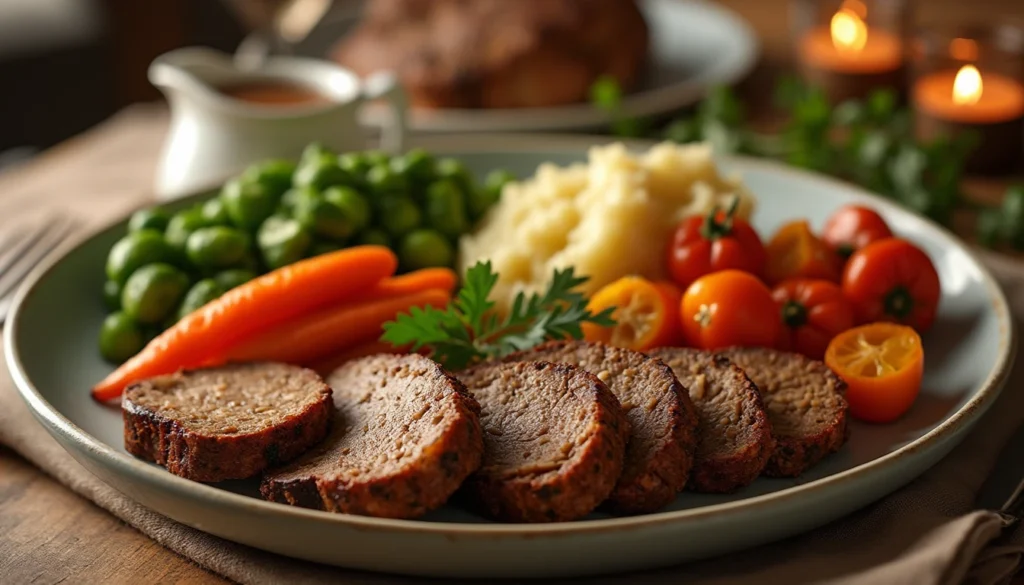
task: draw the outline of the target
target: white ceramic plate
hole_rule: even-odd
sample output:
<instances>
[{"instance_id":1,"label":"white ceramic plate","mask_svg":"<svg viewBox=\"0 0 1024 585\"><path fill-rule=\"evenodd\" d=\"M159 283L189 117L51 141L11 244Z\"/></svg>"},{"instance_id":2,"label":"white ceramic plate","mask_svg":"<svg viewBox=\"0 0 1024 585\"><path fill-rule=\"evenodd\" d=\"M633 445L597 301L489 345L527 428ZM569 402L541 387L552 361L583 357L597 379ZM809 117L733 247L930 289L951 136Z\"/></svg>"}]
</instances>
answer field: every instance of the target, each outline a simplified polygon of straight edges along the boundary
<instances>
[{"instance_id":1,"label":"white ceramic plate","mask_svg":"<svg viewBox=\"0 0 1024 585\"><path fill-rule=\"evenodd\" d=\"M259 500L255 480L208 485L188 481L125 454L119 409L94 403L87 389L111 369L98 358L95 338L105 312L99 299L105 254L125 229L123 221L84 240L35 272L18 293L4 336L10 369L20 391L36 417L72 455L95 474L140 503L182 523L234 541L285 555L353 568L429 576L524 577L583 575L662 566L733 551L793 535L836 519L883 496L917 476L952 449L993 402L1006 379L1014 353L1015 337L1006 300L988 272L957 239L933 224L843 183L762 162L738 158L721 161L726 169L741 173L758 200L753 224L765 235L796 216L808 217L816 228L841 204L858 200L878 208L898 233L918 243L931 256L942 278L943 296L936 326L924 336L927 366L922 393L907 416L894 424L874 426L853 422L849 444L799 479L760 479L732 496L684 493L664 511L650 515L615 518L596 514L581 521L542 525L494 524L452 505L414 521L376 519L300 509ZM478 174L499 166L526 176L545 160L563 164L584 159L593 138L512 135L450 135L423 140L426 147L460 157Z\"/></svg>"},{"instance_id":2,"label":"white ceramic plate","mask_svg":"<svg viewBox=\"0 0 1024 585\"><path fill-rule=\"evenodd\" d=\"M623 100L624 113L635 117L658 116L671 113L699 101L712 86L734 84L754 67L760 48L755 34L743 19L726 8L705 0L639 0L651 31L651 58L639 87ZM410 111L409 122L410 129L423 132L499 132L588 130L607 124L607 115L586 103L556 107L501 110L447 109ZM353 23L353 11L348 11L329 18L296 49L300 54L319 57L328 55L330 48ZM390 115L385 107L367 106L361 120L368 126L377 127L390 122Z\"/></svg>"}]
</instances>

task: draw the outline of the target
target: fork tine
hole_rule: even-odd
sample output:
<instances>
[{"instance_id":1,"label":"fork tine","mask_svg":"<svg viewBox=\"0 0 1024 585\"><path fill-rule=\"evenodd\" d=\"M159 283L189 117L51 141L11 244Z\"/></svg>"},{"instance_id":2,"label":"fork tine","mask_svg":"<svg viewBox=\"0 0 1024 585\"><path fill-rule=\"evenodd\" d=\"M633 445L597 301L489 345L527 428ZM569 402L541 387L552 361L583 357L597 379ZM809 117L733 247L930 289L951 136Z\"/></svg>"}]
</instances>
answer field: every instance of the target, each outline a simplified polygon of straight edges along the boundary
<instances>
[{"instance_id":1,"label":"fork tine","mask_svg":"<svg viewBox=\"0 0 1024 585\"><path fill-rule=\"evenodd\" d=\"M56 224L50 224L42 231L42 235L33 239L34 244L27 249L21 256L7 266L5 270L0 274L0 298L6 301L14 289L35 266L69 237L77 226L76 222L64 218Z\"/></svg>"}]
</instances>

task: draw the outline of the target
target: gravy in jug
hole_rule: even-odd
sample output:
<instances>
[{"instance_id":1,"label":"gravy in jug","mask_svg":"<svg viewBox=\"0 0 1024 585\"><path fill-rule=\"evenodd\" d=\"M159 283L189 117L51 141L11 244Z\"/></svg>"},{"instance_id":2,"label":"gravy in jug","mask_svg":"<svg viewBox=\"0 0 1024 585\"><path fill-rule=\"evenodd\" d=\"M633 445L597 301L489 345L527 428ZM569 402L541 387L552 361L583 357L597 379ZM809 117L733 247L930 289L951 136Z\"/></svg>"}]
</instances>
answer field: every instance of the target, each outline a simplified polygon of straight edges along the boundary
<instances>
[{"instance_id":1,"label":"gravy in jug","mask_svg":"<svg viewBox=\"0 0 1024 585\"><path fill-rule=\"evenodd\" d=\"M331 102L329 98L313 88L289 81L279 80L252 80L222 86L218 88L219 92L233 99L261 105L304 105L325 104Z\"/></svg>"}]
</instances>

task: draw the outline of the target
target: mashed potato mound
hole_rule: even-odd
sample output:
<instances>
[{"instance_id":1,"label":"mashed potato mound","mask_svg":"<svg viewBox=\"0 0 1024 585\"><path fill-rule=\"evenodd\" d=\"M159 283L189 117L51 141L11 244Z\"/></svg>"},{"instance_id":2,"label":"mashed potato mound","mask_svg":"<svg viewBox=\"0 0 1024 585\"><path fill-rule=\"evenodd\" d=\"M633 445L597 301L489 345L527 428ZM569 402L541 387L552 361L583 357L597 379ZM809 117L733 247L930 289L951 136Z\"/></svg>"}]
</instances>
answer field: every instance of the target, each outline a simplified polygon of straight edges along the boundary
<instances>
[{"instance_id":1,"label":"mashed potato mound","mask_svg":"<svg viewBox=\"0 0 1024 585\"><path fill-rule=\"evenodd\" d=\"M587 162L561 167L551 164L540 165L532 178L506 185L499 203L482 219L476 231L460 240L459 267L462 272L480 260L489 260L500 276L492 297L499 308L509 307L518 291L530 293L546 289L553 270L574 266L577 275L590 277L581 290L588 294L625 275L634 274L654 279L666 278L665 249L673 228L685 217L707 213L714 206L726 207L739 197L737 216L748 219L753 207L753 197L738 179L721 176L714 162L711 147L704 144L677 145L664 142L639 155L631 154L620 142L590 149Z\"/></svg>"}]
</instances>

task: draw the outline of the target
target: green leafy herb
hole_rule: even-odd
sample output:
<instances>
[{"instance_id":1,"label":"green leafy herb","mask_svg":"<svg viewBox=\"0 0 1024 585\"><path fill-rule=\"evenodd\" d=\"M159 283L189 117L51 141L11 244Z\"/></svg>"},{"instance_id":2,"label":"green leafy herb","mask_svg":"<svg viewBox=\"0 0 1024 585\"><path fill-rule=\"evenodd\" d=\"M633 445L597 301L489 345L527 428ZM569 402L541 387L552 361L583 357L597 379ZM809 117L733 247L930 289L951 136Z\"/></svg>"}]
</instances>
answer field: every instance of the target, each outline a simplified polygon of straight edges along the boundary
<instances>
[{"instance_id":1,"label":"green leafy herb","mask_svg":"<svg viewBox=\"0 0 1024 585\"><path fill-rule=\"evenodd\" d=\"M547 340L572 338L579 339L583 336L581 323L588 322L603 326L615 325L611 315L615 308L608 308L594 315L588 310L586 297L575 289L588 279L575 276L571 267L565 270L555 270L547 292L527 296L522 292L517 295L507 314L499 317L489 296L498 279L489 262L478 262L466 272L464 282L457 296L445 309L412 307L408 313L398 315L395 320L384 324L381 340L399 346L411 344L413 352L427 347L432 358L451 370L458 370L482 360L502 357L514 352L531 348Z\"/></svg>"},{"instance_id":2,"label":"green leafy herb","mask_svg":"<svg viewBox=\"0 0 1024 585\"><path fill-rule=\"evenodd\" d=\"M617 80L613 77L605 75L596 79L590 88L590 102L610 115L612 131L615 135L626 137L640 137L647 133L648 127L646 120L626 116L622 110L622 90Z\"/></svg>"}]
</instances>

